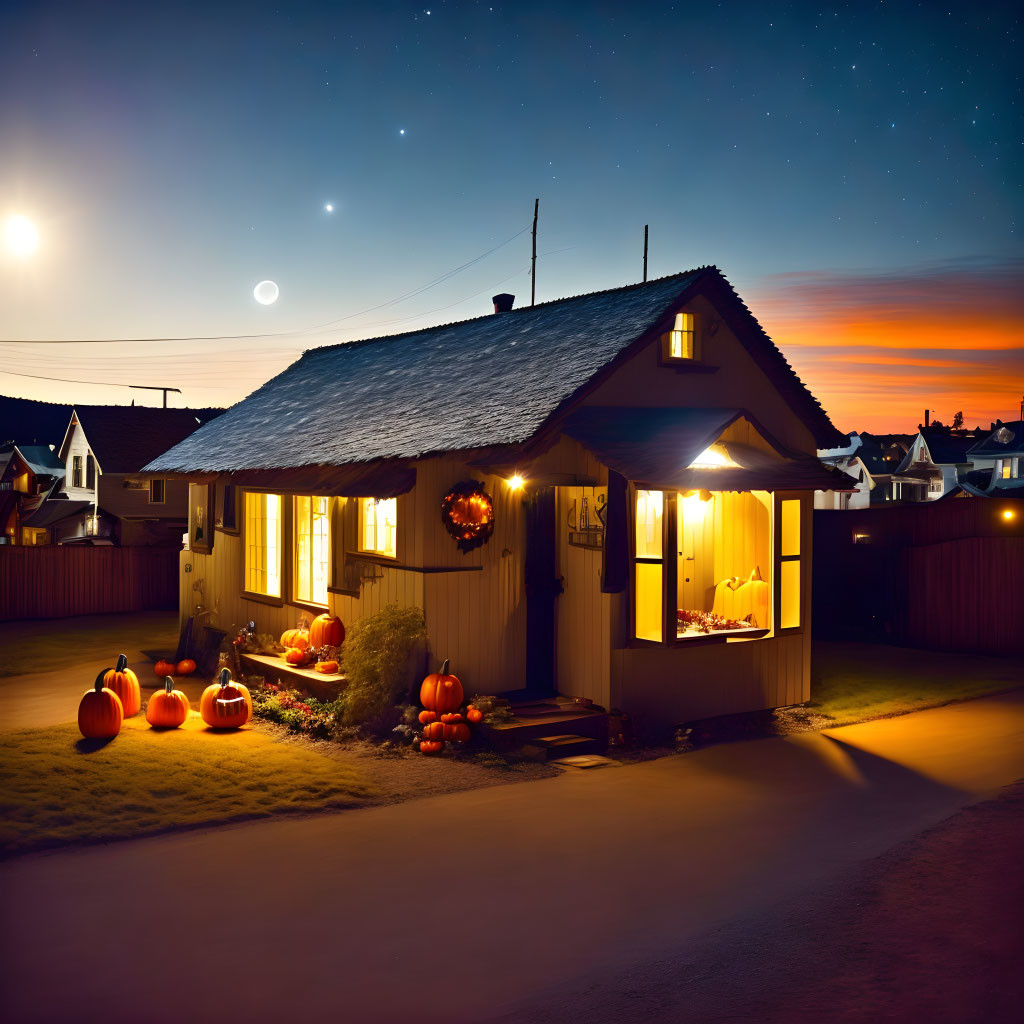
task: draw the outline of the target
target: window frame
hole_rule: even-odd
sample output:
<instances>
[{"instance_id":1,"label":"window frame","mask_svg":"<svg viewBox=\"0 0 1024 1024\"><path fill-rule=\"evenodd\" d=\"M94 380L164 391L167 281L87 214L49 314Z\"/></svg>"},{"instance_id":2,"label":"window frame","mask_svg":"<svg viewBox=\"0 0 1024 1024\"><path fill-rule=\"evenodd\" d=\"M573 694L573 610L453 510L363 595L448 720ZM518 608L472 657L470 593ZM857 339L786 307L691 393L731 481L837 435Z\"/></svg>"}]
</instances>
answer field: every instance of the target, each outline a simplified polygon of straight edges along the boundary
<instances>
[{"instance_id":1,"label":"window frame","mask_svg":"<svg viewBox=\"0 0 1024 1024\"><path fill-rule=\"evenodd\" d=\"M329 496L321 495L291 494L290 499L289 533L290 541L288 547L289 556L287 573L288 591L291 595L290 604L319 612L328 611L333 577L334 562L333 545L334 546L332 500ZM303 499L315 500L322 499L327 502L326 511L327 533L326 541L327 551L327 567L325 589L325 599L323 603L298 595L299 565L298 543L299 539L299 523L298 502ZM312 545L311 547L311 568L312 566ZM312 517L312 504L309 512Z\"/></svg>"},{"instance_id":2,"label":"window frame","mask_svg":"<svg viewBox=\"0 0 1024 1024\"><path fill-rule=\"evenodd\" d=\"M246 599L282 608L286 602L285 595L289 593L288 560L285 556L285 540L288 535L288 512L291 502L286 500L287 495L277 491L245 487L242 491L242 513L240 531L242 548L241 567L241 586L242 596ZM280 511L278 519L278 574L280 582L280 595L273 595L248 589L249 577L249 518L247 514L247 500L250 495L255 496L276 496L280 503Z\"/></svg>"},{"instance_id":3,"label":"window frame","mask_svg":"<svg viewBox=\"0 0 1024 1024\"><path fill-rule=\"evenodd\" d=\"M355 499L357 511L356 520L356 554L360 557L379 559L389 564L398 562L399 546L399 532L398 497L378 498L367 496L362 496ZM394 501L394 553L392 554L373 548L364 548L365 530L365 504L368 500L378 503L385 501ZM374 529L375 537L377 530L375 521Z\"/></svg>"},{"instance_id":4,"label":"window frame","mask_svg":"<svg viewBox=\"0 0 1024 1024\"><path fill-rule=\"evenodd\" d=\"M807 568L808 550L807 543L809 526L806 502L802 492L776 491L774 495L774 570L773 591L774 609L773 618L775 635L784 636L804 632L807 624ZM782 594L783 564L796 562L798 566L798 621L796 625L782 626L783 607ZM783 502L796 501L799 515L798 536L798 550L796 554L783 554L782 542L783 524Z\"/></svg>"},{"instance_id":5,"label":"window frame","mask_svg":"<svg viewBox=\"0 0 1024 1024\"><path fill-rule=\"evenodd\" d=\"M167 481L163 478L155 478L151 477L148 481L148 503L152 505L166 505L166 487ZM156 491L156 485L160 485L160 498L153 497Z\"/></svg>"},{"instance_id":6,"label":"window frame","mask_svg":"<svg viewBox=\"0 0 1024 1024\"><path fill-rule=\"evenodd\" d=\"M676 312L673 317L673 325L659 337L660 361L661 365L676 367L703 365L703 355L701 314L684 309ZM672 335L678 333L687 334L692 333L692 355L688 356L684 355L678 356L672 354ZM678 331L675 326L678 317L688 316L692 318L692 331Z\"/></svg>"},{"instance_id":7,"label":"window frame","mask_svg":"<svg viewBox=\"0 0 1024 1024\"><path fill-rule=\"evenodd\" d=\"M83 455L72 455L72 475L71 486L79 489L83 488Z\"/></svg>"},{"instance_id":8,"label":"window frame","mask_svg":"<svg viewBox=\"0 0 1024 1024\"><path fill-rule=\"evenodd\" d=\"M94 489L96 485L96 478L97 476L95 459L91 452L87 452L85 459L85 487L90 490Z\"/></svg>"}]
</instances>

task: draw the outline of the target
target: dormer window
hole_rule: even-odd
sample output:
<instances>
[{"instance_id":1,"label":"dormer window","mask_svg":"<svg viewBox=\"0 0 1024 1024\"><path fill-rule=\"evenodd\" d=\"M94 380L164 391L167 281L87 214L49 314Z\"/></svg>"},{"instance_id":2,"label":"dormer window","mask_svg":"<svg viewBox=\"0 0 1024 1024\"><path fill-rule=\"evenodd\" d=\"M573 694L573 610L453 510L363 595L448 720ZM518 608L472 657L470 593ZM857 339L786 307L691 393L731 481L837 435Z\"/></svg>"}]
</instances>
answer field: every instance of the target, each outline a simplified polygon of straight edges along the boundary
<instances>
[{"instance_id":1,"label":"dormer window","mask_svg":"<svg viewBox=\"0 0 1024 1024\"><path fill-rule=\"evenodd\" d=\"M668 362L699 360L700 359L697 314L681 312L676 314L672 329L662 336L662 360Z\"/></svg>"}]
</instances>

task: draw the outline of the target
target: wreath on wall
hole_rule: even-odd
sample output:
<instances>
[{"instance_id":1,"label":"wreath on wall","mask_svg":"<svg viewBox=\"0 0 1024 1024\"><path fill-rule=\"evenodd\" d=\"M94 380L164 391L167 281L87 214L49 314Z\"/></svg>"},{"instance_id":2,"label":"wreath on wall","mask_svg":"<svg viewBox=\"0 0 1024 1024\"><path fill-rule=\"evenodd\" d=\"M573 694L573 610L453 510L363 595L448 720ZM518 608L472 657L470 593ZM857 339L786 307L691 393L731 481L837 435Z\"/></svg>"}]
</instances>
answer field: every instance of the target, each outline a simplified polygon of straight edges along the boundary
<instances>
[{"instance_id":1,"label":"wreath on wall","mask_svg":"<svg viewBox=\"0 0 1024 1024\"><path fill-rule=\"evenodd\" d=\"M493 501L480 482L470 480L455 484L441 501L442 520L448 533L455 539L460 550L466 553L486 543L491 537L494 527L494 514Z\"/></svg>"}]
</instances>

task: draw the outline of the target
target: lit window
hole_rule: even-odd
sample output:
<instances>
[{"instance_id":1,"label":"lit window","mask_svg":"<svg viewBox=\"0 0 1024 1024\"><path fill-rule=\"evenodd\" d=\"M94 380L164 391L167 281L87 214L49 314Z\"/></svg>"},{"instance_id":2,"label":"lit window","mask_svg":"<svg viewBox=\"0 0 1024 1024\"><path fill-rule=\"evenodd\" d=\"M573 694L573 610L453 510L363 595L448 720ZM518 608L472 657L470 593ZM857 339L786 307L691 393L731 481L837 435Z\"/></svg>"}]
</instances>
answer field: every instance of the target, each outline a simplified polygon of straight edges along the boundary
<instances>
[{"instance_id":1,"label":"lit window","mask_svg":"<svg viewBox=\"0 0 1024 1024\"><path fill-rule=\"evenodd\" d=\"M362 498L359 500L360 516L360 549L365 552L377 554L393 558L397 557L396 537L397 533L397 498L384 499Z\"/></svg>"},{"instance_id":2,"label":"lit window","mask_svg":"<svg viewBox=\"0 0 1024 1024\"><path fill-rule=\"evenodd\" d=\"M800 536L801 524L799 499L788 499L780 502L780 599L779 628L784 629L799 627L801 623L800 605L801 549Z\"/></svg>"},{"instance_id":3,"label":"lit window","mask_svg":"<svg viewBox=\"0 0 1024 1024\"><path fill-rule=\"evenodd\" d=\"M692 360L697 358L696 345L696 319L693 313L678 313L675 317L673 327L663 338L663 350L664 358L672 360Z\"/></svg>"},{"instance_id":4,"label":"lit window","mask_svg":"<svg viewBox=\"0 0 1024 1024\"><path fill-rule=\"evenodd\" d=\"M281 550L282 500L279 495L245 492L245 587L248 592L275 597L281 597Z\"/></svg>"},{"instance_id":5,"label":"lit window","mask_svg":"<svg viewBox=\"0 0 1024 1024\"><path fill-rule=\"evenodd\" d=\"M1002 467L1002 474L1001 472L1002 479L1011 479L1011 467L1009 463L1004 463Z\"/></svg>"},{"instance_id":6,"label":"lit window","mask_svg":"<svg viewBox=\"0 0 1024 1024\"><path fill-rule=\"evenodd\" d=\"M326 606L328 602L329 556L329 534L328 497L296 496L295 501L295 598L299 601Z\"/></svg>"},{"instance_id":7,"label":"lit window","mask_svg":"<svg viewBox=\"0 0 1024 1024\"><path fill-rule=\"evenodd\" d=\"M635 613L635 637L661 643L663 630L663 566L662 562L663 542L663 492L638 490L636 497Z\"/></svg>"}]
</instances>

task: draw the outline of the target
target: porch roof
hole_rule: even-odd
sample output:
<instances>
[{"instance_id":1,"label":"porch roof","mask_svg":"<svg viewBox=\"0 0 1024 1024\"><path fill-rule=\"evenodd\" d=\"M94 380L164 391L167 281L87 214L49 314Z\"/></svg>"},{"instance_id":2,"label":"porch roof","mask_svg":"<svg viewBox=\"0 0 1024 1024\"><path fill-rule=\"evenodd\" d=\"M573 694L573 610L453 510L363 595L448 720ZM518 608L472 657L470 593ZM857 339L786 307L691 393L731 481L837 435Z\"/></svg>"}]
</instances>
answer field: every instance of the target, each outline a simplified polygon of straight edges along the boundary
<instances>
[{"instance_id":1,"label":"porch roof","mask_svg":"<svg viewBox=\"0 0 1024 1024\"><path fill-rule=\"evenodd\" d=\"M740 409L712 409L584 406L571 413L564 424L564 431L592 452L606 466L639 485L656 489L757 490L854 490L854 483L847 474L822 464L817 458L799 455L773 454L745 445L725 441L725 448L738 467L687 469L707 447L716 442L726 428L744 414Z\"/></svg>"}]
</instances>

